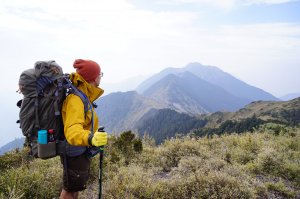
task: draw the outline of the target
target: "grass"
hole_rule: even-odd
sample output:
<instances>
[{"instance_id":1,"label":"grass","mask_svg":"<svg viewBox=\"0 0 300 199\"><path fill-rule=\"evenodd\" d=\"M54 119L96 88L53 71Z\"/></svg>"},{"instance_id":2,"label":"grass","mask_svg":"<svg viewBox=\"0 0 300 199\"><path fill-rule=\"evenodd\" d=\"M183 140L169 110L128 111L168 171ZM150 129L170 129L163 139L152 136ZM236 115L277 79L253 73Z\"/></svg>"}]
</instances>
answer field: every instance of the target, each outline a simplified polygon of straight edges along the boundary
<instances>
[{"instance_id":1,"label":"grass","mask_svg":"<svg viewBox=\"0 0 300 199\"><path fill-rule=\"evenodd\" d=\"M276 132L267 126L252 133L236 134L217 136L210 138L197 138L189 136L167 140L162 145L154 146L151 138L143 139L143 150L138 152L129 145L122 149L114 143L120 143L117 137L112 137L105 150L103 192L103 198L107 199L132 198L150 199L155 198L254 198L300 198L300 129L284 128L278 132L276 127ZM48 160L23 160L24 153L20 151L7 154L0 157L0 197L5 198L58 198L61 186L61 166L59 158ZM98 156L92 160L92 175L87 190L81 193L82 199L97 198L98 194Z\"/></svg>"}]
</instances>

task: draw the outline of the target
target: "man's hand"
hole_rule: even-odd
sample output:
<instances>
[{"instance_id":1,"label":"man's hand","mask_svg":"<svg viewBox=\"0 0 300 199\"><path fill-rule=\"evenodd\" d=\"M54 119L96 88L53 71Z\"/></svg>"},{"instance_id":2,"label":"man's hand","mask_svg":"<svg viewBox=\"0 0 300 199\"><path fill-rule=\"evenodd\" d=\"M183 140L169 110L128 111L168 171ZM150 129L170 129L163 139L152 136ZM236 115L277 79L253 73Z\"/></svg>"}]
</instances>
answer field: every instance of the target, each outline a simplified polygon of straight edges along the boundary
<instances>
[{"instance_id":1,"label":"man's hand","mask_svg":"<svg viewBox=\"0 0 300 199\"><path fill-rule=\"evenodd\" d=\"M105 132L95 132L93 135L92 140L91 138L91 142L92 146L102 146L107 144L107 133Z\"/></svg>"}]
</instances>

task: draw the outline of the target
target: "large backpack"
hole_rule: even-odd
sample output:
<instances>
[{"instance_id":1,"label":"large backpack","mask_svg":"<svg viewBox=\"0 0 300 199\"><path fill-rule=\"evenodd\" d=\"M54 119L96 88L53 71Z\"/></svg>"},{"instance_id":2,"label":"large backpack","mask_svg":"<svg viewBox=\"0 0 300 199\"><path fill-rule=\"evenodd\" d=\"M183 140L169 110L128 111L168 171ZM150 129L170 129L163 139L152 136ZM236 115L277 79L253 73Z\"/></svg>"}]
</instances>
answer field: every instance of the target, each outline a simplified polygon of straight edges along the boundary
<instances>
[{"instance_id":1,"label":"large backpack","mask_svg":"<svg viewBox=\"0 0 300 199\"><path fill-rule=\"evenodd\" d=\"M90 104L85 94L75 87L70 80L68 75L63 74L62 68L54 61L39 61L35 63L34 68L23 71L19 80L19 90L23 95L23 99L16 104L20 107L19 118L20 127L24 136L26 136L26 143L30 148L30 154L35 157L39 157L45 159L53 157L62 152L58 150L58 145L61 143L65 143L65 139L63 131L64 130L61 112L63 102L68 94L74 94L80 97L84 105L85 115L89 109ZM39 130L49 131L50 129L54 136L54 141L51 146L49 145L39 145L38 140L38 134ZM47 152L40 153L41 148ZM77 150L85 150L81 147L78 147ZM57 150L53 153L53 149Z\"/></svg>"}]
</instances>

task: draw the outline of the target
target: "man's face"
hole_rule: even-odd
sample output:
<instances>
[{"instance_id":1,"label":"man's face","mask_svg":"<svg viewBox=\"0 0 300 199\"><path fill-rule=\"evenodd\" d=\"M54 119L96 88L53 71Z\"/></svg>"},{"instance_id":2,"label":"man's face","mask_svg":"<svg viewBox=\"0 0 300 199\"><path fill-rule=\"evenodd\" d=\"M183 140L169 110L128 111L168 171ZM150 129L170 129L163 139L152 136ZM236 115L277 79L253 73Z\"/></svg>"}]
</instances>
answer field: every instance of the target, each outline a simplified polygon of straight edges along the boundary
<instances>
[{"instance_id":1,"label":"man's face","mask_svg":"<svg viewBox=\"0 0 300 199\"><path fill-rule=\"evenodd\" d=\"M102 74L104 73L100 73L100 75L95 79L95 83L97 87L100 85L101 78L103 75Z\"/></svg>"}]
</instances>

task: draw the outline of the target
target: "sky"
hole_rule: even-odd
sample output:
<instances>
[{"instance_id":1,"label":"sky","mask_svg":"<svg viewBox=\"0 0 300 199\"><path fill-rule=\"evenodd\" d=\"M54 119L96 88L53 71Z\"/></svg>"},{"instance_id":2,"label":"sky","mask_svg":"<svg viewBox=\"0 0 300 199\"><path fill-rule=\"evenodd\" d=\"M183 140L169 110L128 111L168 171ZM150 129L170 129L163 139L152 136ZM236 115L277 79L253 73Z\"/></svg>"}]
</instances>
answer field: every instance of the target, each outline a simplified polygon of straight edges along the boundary
<instances>
[{"instance_id":1,"label":"sky","mask_svg":"<svg viewBox=\"0 0 300 199\"><path fill-rule=\"evenodd\" d=\"M56 60L63 68L66 73L74 72L72 65L75 59L81 58L94 60L100 64L104 75L101 83L105 91L105 85L116 84L132 78L146 77L159 72L167 67L183 67L191 62L198 62L205 65L215 66L249 84L260 88L278 97L291 93L300 92L300 14L300 0L143 0L42 0L1 0L0 9L0 45L1 69L2 73L0 82L1 102L0 123L2 127L0 135L0 146L15 138L23 136L15 123L18 117L18 110L15 104L23 96L15 92L18 86L18 79L22 71L33 66L36 61L43 60Z\"/></svg>"}]
</instances>

